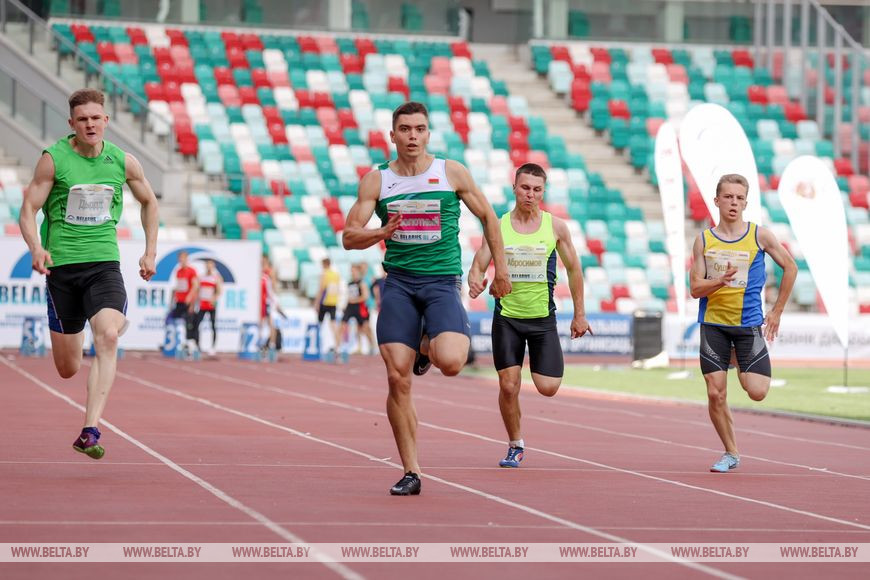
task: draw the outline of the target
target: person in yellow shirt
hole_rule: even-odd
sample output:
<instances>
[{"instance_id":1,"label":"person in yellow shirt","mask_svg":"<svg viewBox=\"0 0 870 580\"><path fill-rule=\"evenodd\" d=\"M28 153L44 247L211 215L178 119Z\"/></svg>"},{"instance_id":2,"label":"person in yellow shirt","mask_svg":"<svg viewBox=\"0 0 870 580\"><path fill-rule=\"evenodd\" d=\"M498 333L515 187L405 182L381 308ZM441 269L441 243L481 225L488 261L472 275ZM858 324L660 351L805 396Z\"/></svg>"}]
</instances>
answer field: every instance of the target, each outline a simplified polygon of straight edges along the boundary
<instances>
[{"instance_id":1,"label":"person in yellow shirt","mask_svg":"<svg viewBox=\"0 0 870 580\"><path fill-rule=\"evenodd\" d=\"M743 219L749 187L747 180L739 174L725 174L718 182L714 201L720 212L720 221L716 226L700 233L694 244L690 283L691 297L700 299L698 322L701 326L700 365L707 387L709 416L725 448L725 453L709 470L722 473L738 468L740 462L730 410L727 404L727 373L732 355L736 358L739 382L752 400L761 402L768 393L771 379L771 366L765 339L772 342L777 335L781 316L794 284L797 272L795 261L771 231ZM765 252L784 270L776 303L765 317L762 309L761 296L765 282Z\"/></svg>"},{"instance_id":2,"label":"person in yellow shirt","mask_svg":"<svg viewBox=\"0 0 870 580\"><path fill-rule=\"evenodd\" d=\"M341 343L339 338L338 325L336 318L336 309L339 298L339 294L341 285L341 276L331 265L331 260L325 257L322 261L323 270L318 291L315 299L315 303L314 307L318 314L318 322L322 324L325 319L327 314L330 316L330 325L333 335L333 349Z\"/></svg>"}]
</instances>

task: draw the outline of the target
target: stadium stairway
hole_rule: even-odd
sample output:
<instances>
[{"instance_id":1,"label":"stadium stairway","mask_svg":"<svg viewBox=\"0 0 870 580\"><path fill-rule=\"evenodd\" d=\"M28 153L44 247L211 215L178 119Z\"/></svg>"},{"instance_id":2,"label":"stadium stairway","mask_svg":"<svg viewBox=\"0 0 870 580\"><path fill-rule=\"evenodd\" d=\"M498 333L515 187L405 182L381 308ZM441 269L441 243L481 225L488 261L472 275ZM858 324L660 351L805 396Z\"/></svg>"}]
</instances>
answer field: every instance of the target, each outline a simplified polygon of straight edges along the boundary
<instances>
[{"instance_id":1,"label":"stadium stairway","mask_svg":"<svg viewBox=\"0 0 870 580\"><path fill-rule=\"evenodd\" d=\"M507 45L471 44L472 51L476 58L486 61L494 78L504 80L511 94L525 97L531 112L542 117L546 122L551 134L563 137L569 151L582 155L590 170L601 174L607 187L618 189L622 192L626 203L641 208L647 220L662 220L661 203L657 192L644 175L638 175L624 156L616 153L605 137L597 135L593 129L568 106L563 98L552 91L546 77L539 77L531 67L527 47L515 47Z\"/></svg>"},{"instance_id":2,"label":"stadium stairway","mask_svg":"<svg viewBox=\"0 0 870 580\"><path fill-rule=\"evenodd\" d=\"M217 183L199 170L195 159L185 159L174 151L172 162L187 173L185 191L164 195L160 207L161 219L164 225L176 229L186 229L191 238L199 235L199 228L190 225L190 220L188 195L191 190L222 192L227 191L224 183ZM99 83L93 76L88 83L84 70L77 67L72 58L66 57L61 60L60 74L57 74L57 53L52 47L50 37L46 34L34 34L33 52L31 56L35 68L45 75L57 78L65 87L68 93L85 86L101 88ZM139 134L139 121L135 116L123 107L119 107L117 114L111 117L110 122L117 128L130 134ZM2 34L18 47L26 46L28 35L26 24L15 22L7 22L6 30ZM146 131L143 145L153 150L162 150L166 147L160 137L150 131ZM28 182L36 160L21 160L29 174L24 184ZM112 115L110 102L106 106L108 114Z\"/></svg>"}]
</instances>

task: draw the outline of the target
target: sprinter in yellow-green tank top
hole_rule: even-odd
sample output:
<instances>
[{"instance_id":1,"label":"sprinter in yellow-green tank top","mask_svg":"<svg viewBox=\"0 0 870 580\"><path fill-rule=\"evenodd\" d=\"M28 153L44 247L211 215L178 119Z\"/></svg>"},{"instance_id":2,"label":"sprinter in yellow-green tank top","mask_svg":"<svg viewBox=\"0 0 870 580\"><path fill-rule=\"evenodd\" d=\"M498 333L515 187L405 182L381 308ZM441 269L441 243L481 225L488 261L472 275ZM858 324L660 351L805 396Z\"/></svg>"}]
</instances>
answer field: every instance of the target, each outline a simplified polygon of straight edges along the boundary
<instances>
[{"instance_id":1,"label":"sprinter in yellow-green tank top","mask_svg":"<svg viewBox=\"0 0 870 580\"><path fill-rule=\"evenodd\" d=\"M481 221L487 241L501 253L502 243L498 220L488 201L474 182L468 169L456 161L439 158L425 151L430 137L427 109L421 103L409 102L394 110L390 138L396 146L397 157L365 175L360 182L357 201L349 212L342 238L344 249L364 249L384 241L386 248L384 263L386 277L377 324L377 340L387 370L389 389L387 412L406 475L389 490L392 495L418 495L421 489L416 439L417 418L411 397L411 374L424 374L429 361L448 377L458 374L466 362L470 344L468 319L461 301L461 253L458 240L460 201ZM497 298L509 294L511 287L503 256L497 261L493 289ZM381 221L381 228L369 229L365 226L376 212ZM424 319L427 340L422 339Z\"/></svg>"},{"instance_id":2,"label":"sprinter in yellow-green tank top","mask_svg":"<svg viewBox=\"0 0 870 580\"><path fill-rule=\"evenodd\" d=\"M585 316L582 270L566 222L540 209L546 185L546 173L540 165L528 163L517 169L513 190L516 198L515 208L501 217L501 230L504 241L504 251L512 286L511 293L496 300L491 332L493 356L500 383L499 406L509 439L507 456L498 463L502 468L518 467L524 456L524 443L521 432L519 396L525 349L528 344L532 378L537 389L543 396L554 396L559 389L564 371L563 354L557 328L553 295L557 272L557 253L565 266L575 314L571 323L571 338L578 338L592 331ZM494 254L485 242L475 255L468 277L470 295L474 299L486 289L487 281L484 276Z\"/></svg>"},{"instance_id":3,"label":"sprinter in yellow-green tank top","mask_svg":"<svg viewBox=\"0 0 870 580\"><path fill-rule=\"evenodd\" d=\"M700 364L707 386L709 416L725 448L725 453L710 469L714 472L727 472L738 467L740 462L730 410L727 404L727 373L733 350L738 368L738 379L752 401L764 400L770 387L771 367L765 339L772 342L777 335L781 316L792 289L797 271L796 263L771 231L743 219L749 187L747 180L742 175L726 174L718 182L714 201L719 210L719 224L700 233L694 244L690 281L692 297L701 299L698 321L701 325ZM776 303L765 318L762 311L762 296L766 277L764 259L765 254L769 255L784 271Z\"/></svg>"},{"instance_id":4,"label":"sprinter in yellow-green tank top","mask_svg":"<svg viewBox=\"0 0 870 580\"><path fill-rule=\"evenodd\" d=\"M74 449L96 460L103 456L98 425L115 377L118 339L126 327L127 297L121 273L116 227L122 212L122 186L126 183L142 208L142 222L145 233L145 251L139 262L141 278L148 281L155 273L156 240L159 221L156 197L137 160L103 138L108 122L102 92L92 89L81 89L69 97L70 127L75 133L59 140L44 151L36 166L33 178L25 192L20 214L20 228L31 254L33 270L46 275L46 295L53 359L61 378L73 377L81 366L84 324L89 321L93 334L96 359L89 372L87 401L84 427L73 445ZM41 231L37 234L36 215L41 208L45 215Z\"/></svg>"}]
</instances>

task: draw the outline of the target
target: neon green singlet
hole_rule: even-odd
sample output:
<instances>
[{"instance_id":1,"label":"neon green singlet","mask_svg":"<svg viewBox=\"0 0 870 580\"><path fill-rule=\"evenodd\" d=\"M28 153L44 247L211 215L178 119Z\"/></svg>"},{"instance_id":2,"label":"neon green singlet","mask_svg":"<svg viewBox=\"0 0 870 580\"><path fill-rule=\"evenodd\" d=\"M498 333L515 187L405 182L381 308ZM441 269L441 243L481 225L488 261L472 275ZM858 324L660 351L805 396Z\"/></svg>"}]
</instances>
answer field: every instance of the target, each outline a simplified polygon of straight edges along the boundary
<instances>
[{"instance_id":1,"label":"neon green singlet","mask_svg":"<svg viewBox=\"0 0 870 580\"><path fill-rule=\"evenodd\" d=\"M45 217L41 230L42 245L51 255L54 267L69 264L91 262L121 261L117 240L116 227L121 215L123 202L122 186L125 182L125 153L115 145L103 140L103 149L97 157L89 158L78 154L69 143L71 135L61 139L44 151L53 158L55 169L54 184L43 207Z\"/></svg>"},{"instance_id":2,"label":"neon green singlet","mask_svg":"<svg viewBox=\"0 0 870 580\"><path fill-rule=\"evenodd\" d=\"M502 236L504 240L506 259L512 285L512 292L496 302L495 311L505 317L523 319L547 317L556 311L553 294L557 276L556 267L556 240L553 230L551 213L541 211L541 224L537 232L526 234L517 233L512 226L510 212L503 215L500 222Z\"/></svg>"}]
</instances>

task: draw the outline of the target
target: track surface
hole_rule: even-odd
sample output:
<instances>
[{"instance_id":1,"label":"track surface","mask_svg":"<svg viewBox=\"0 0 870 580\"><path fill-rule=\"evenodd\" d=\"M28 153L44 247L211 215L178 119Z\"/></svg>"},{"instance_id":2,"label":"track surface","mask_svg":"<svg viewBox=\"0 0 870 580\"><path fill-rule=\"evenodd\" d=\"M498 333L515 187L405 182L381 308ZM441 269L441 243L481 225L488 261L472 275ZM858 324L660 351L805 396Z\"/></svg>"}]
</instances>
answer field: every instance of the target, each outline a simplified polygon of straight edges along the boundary
<instances>
[{"instance_id":1,"label":"track surface","mask_svg":"<svg viewBox=\"0 0 870 580\"><path fill-rule=\"evenodd\" d=\"M385 411L385 373L379 357L357 358L344 367L290 360L276 364L245 363L231 358L193 363L165 359L156 354L130 354L120 362L118 377L104 418L115 428L102 427L106 457L98 463L69 449L81 424L86 372L66 381L58 379L50 359L28 359L0 352L0 413L7 437L0 463L0 542L149 542L168 543L385 542L563 543L763 542L870 543L870 430L756 415L735 414L742 459L740 470L725 475L706 471L722 451L703 407L598 396L564 389L552 400L525 389L521 396L526 456L521 469L506 470L496 467L507 446L497 404L497 385L488 379L444 378L435 371L414 381L424 491L420 497L390 497L386 490L402 475ZM205 578L270 577L420 578L469 577L529 578L530 574L569 577L581 572L599 577L759 577L767 575L865 577L866 564L822 564L694 563L680 561L652 564L576 563L523 564L495 563L400 564L396 563L70 564L0 564L3 578L88 578L98 574L129 578L180 575Z\"/></svg>"}]
</instances>

